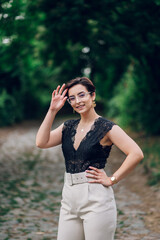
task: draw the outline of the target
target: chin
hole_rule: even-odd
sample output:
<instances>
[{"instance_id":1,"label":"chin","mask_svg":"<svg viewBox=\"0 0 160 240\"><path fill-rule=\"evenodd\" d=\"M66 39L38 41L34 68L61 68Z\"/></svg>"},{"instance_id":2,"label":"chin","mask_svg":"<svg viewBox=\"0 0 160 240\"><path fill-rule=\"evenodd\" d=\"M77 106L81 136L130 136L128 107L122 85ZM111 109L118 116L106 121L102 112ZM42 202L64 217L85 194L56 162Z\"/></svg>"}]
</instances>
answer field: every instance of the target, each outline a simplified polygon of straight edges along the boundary
<instances>
[{"instance_id":1,"label":"chin","mask_svg":"<svg viewBox=\"0 0 160 240\"><path fill-rule=\"evenodd\" d=\"M75 109L76 112L80 114L83 113L87 112L85 111L87 110L79 110Z\"/></svg>"},{"instance_id":2,"label":"chin","mask_svg":"<svg viewBox=\"0 0 160 240\"><path fill-rule=\"evenodd\" d=\"M81 110L75 109L76 112L80 114L81 114L85 113L89 111L89 109L83 109Z\"/></svg>"},{"instance_id":3,"label":"chin","mask_svg":"<svg viewBox=\"0 0 160 240\"><path fill-rule=\"evenodd\" d=\"M75 109L77 108L73 109L78 113L84 112L87 111L83 109L79 110L81 109Z\"/></svg>"}]
</instances>

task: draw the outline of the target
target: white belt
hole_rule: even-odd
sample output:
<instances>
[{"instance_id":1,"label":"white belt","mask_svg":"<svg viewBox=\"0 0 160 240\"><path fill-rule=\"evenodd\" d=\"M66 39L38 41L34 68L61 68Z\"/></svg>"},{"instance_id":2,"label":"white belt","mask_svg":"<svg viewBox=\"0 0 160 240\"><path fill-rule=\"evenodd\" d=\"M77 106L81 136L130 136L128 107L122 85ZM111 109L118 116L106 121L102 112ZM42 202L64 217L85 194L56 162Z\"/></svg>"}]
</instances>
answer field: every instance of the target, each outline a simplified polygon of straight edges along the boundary
<instances>
[{"instance_id":1,"label":"white belt","mask_svg":"<svg viewBox=\"0 0 160 240\"><path fill-rule=\"evenodd\" d=\"M73 174L65 172L64 178L66 183L68 183L70 185L78 184L87 182L94 179L91 178L87 178L86 175L86 174L89 175L89 173L85 172L75 173ZM104 171L104 169L100 169L98 170Z\"/></svg>"}]
</instances>

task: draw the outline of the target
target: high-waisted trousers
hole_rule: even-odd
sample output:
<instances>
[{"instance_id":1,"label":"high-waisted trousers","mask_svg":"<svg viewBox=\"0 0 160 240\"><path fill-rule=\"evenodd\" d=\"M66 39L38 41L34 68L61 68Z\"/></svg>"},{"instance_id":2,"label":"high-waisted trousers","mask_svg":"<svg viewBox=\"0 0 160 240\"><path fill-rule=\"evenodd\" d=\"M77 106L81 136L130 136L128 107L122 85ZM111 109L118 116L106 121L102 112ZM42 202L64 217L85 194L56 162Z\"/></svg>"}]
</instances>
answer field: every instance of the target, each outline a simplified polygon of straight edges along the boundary
<instances>
[{"instance_id":1,"label":"high-waisted trousers","mask_svg":"<svg viewBox=\"0 0 160 240\"><path fill-rule=\"evenodd\" d=\"M114 194L113 190L111 186L107 187L100 183L91 183L87 182L94 179L92 178L86 178L86 172L72 174L65 172L64 177L64 185L62 191L62 197L60 211L58 227L58 233L57 240L113 240L116 228L117 222L117 211ZM104 168L99 170L104 171Z\"/></svg>"}]
</instances>

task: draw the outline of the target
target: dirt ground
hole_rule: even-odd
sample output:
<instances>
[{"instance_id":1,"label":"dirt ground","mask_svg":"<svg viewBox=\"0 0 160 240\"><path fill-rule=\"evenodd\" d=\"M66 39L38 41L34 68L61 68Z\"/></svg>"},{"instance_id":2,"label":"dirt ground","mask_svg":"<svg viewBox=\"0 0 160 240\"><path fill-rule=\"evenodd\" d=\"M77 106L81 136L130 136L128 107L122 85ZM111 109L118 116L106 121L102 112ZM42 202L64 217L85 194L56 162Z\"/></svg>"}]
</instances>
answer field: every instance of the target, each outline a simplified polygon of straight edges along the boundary
<instances>
[{"instance_id":1,"label":"dirt ground","mask_svg":"<svg viewBox=\"0 0 160 240\"><path fill-rule=\"evenodd\" d=\"M18 166L20 157L29 153L32 158L38 154L42 160L31 170L27 178L22 181L16 186L18 190L10 191L2 188L8 186L6 182L1 185L2 189L0 195L2 210L8 209L5 214L3 213L0 219L0 240L15 239L38 240L56 239L62 187L63 185L64 161L61 150L61 146L46 150L40 150L35 147L35 136L40 123L35 121L31 121L10 127L0 128L0 148L1 154L0 159L1 172L2 176L7 169L12 167L12 161L14 162L14 166ZM145 175L143 168L143 164L139 164L128 176L113 187L115 193L115 197L117 205L118 217L115 239L122 240L160 240L160 189L156 187L147 186L147 175ZM124 154L119 151L114 145L105 169L109 175L115 171L121 164L125 158ZM14 179L15 172L9 173L8 178ZM14 191L18 191L21 193L16 195ZM54 126L59 125L59 120ZM12 202L13 207L10 206Z\"/></svg>"},{"instance_id":2,"label":"dirt ground","mask_svg":"<svg viewBox=\"0 0 160 240\"><path fill-rule=\"evenodd\" d=\"M119 226L117 229L117 239L131 239L135 240L142 239L160 239L160 190L156 187L152 187L147 184L148 176L144 173L143 164L139 164L125 179L121 180L118 184L114 186L116 200L119 214L118 217ZM110 157L110 164L113 173L119 167L125 158L124 154L123 154L115 147L112 149L112 153Z\"/></svg>"}]
</instances>

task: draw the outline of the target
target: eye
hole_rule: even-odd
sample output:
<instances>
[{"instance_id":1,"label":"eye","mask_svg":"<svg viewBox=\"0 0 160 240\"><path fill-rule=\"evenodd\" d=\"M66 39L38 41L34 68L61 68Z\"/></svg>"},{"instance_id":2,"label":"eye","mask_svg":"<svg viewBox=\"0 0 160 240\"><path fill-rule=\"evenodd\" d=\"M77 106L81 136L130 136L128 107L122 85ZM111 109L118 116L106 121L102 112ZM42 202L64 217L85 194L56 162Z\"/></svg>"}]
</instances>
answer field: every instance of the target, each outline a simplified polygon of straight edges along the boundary
<instances>
[{"instance_id":1,"label":"eye","mask_svg":"<svg viewBox=\"0 0 160 240\"><path fill-rule=\"evenodd\" d=\"M74 101L75 99L75 97L69 97L70 102L71 101Z\"/></svg>"},{"instance_id":2,"label":"eye","mask_svg":"<svg viewBox=\"0 0 160 240\"><path fill-rule=\"evenodd\" d=\"M85 97L85 92L81 92L83 93L79 93L78 96L81 98Z\"/></svg>"}]
</instances>

